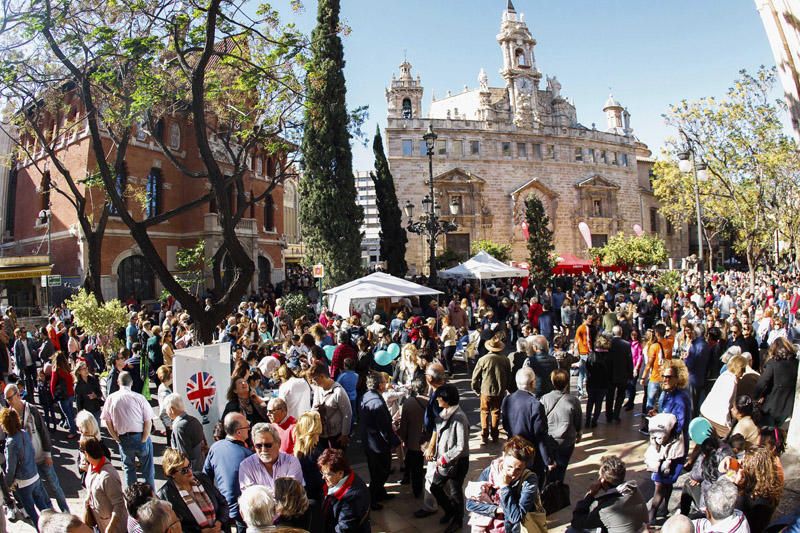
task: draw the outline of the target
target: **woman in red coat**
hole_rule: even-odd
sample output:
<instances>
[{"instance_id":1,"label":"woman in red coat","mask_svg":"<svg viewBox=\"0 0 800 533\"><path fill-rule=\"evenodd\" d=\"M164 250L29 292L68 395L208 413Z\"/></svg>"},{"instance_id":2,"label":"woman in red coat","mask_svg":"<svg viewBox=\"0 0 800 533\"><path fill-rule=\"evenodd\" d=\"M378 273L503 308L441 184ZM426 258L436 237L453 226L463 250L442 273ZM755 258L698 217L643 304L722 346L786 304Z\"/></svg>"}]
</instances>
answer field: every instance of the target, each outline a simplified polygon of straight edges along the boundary
<instances>
[{"instance_id":1,"label":"woman in red coat","mask_svg":"<svg viewBox=\"0 0 800 533\"><path fill-rule=\"evenodd\" d=\"M74 399L74 379L70 371L69 364L66 356L61 352L57 352L54 358L54 369L51 375L50 391L55 401L57 401L68 424L69 431L67 438L71 440L77 438L77 428L75 422Z\"/></svg>"}]
</instances>

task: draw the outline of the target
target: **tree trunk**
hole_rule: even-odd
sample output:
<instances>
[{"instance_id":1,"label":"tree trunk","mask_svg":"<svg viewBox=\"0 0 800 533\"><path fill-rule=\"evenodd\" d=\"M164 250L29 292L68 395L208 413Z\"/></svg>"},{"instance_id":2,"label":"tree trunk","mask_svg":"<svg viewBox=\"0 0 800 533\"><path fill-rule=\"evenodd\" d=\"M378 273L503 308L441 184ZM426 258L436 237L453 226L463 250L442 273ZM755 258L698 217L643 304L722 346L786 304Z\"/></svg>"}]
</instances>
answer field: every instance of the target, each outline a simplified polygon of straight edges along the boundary
<instances>
[{"instance_id":1,"label":"tree trunk","mask_svg":"<svg viewBox=\"0 0 800 533\"><path fill-rule=\"evenodd\" d=\"M756 276L756 267L755 263L756 259L753 253L752 245L748 245L746 252L746 258L748 266L749 274L749 288L751 293L755 294Z\"/></svg>"},{"instance_id":2,"label":"tree trunk","mask_svg":"<svg viewBox=\"0 0 800 533\"><path fill-rule=\"evenodd\" d=\"M100 305L104 302L104 297L102 293L101 280L101 253L103 237L96 232L85 235L86 245L88 249L88 263L82 287L86 290L94 295Z\"/></svg>"}]
</instances>

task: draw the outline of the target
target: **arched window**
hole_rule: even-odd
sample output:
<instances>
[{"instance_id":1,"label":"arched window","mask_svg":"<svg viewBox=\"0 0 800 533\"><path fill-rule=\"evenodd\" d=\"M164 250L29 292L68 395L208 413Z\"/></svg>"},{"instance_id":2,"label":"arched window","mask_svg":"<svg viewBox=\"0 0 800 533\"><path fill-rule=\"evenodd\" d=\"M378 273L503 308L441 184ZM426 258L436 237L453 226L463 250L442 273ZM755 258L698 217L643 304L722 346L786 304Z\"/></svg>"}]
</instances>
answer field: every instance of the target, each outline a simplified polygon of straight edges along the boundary
<instances>
[{"instance_id":1,"label":"arched window","mask_svg":"<svg viewBox=\"0 0 800 533\"><path fill-rule=\"evenodd\" d=\"M127 186L127 176L124 172L117 175L116 180L115 187L118 194L121 197L123 205L126 205L125 193ZM119 216L119 212L109 198L108 202L109 206L109 214Z\"/></svg>"},{"instance_id":2,"label":"arched window","mask_svg":"<svg viewBox=\"0 0 800 533\"><path fill-rule=\"evenodd\" d=\"M41 185L41 209L46 210L50 209L50 203L51 199L50 194L52 185L50 171L45 171L42 176Z\"/></svg>"},{"instance_id":3,"label":"arched window","mask_svg":"<svg viewBox=\"0 0 800 533\"><path fill-rule=\"evenodd\" d=\"M271 284L271 265L268 259L263 256L259 255L258 258L258 287L262 289Z\"/></svg>"},{"instance_id":4,"label":"arched window","mask_svg":"<svg viewBox=\"0 0 800 533\"><path fill-rule=\"evenodd\" d=\"M142 255L134 255L124 259L120 264L117 270L118 282L118 297L123 301L132 296L139 301L150 300L155 300L155 282L154 275L148 263Z\"/></svg>"},{"instance_id":5,"label":"arched window","mask_svg":"<svg viewBox=\"0 0 800 533\"><path fill-rule=\"evenodd\" d=\"M412 119L412 104L410 98L405 98L402 103L402 112L403 118L408 119Z\"/></svg>"},{"instance_id":6,"label":"arched window","mask_svg":"<svg viewBox=\"0 0 800 533\"><path fill-rule=\"evenodd\" d=\"M179 150L181 143L181 129L179 123L172 123L170 127L169 134L169 147L173 150Z\"/></svg>"},{"instance_id":7,"label":"arched window","mask_svg":"<svg viewBox=\"0 0 800 533\"><path fill-rule=\"evenodd\" d=\"M265 198L264 211L264 226L266 231L271 232L275 230L274 219L275 211L275 207L274 200L271 194Z\"/></svg>"},{"instance_id":8,"label":"arched window","mask_svg":"<svg viewBox=\"0 0 800 533\"><path fill-rule=\"evenodd\" d=\"M516 65L520 67L527 67L525 55L523 49L517 49L515 52Z\"/></svg>"},{"instance_id":9,"label":"arched window","mask_svg":"<svg viewBox=\"0 0 800 533\"><path fill-rule=\"evenodd\" d=\"M157 168L151 168L151 170L147 177L146 186L147 203L146 206L146 217L151 218L159 214L161 209L162 181L161 174L161 170Z\"/></svg>"}]
</instances>

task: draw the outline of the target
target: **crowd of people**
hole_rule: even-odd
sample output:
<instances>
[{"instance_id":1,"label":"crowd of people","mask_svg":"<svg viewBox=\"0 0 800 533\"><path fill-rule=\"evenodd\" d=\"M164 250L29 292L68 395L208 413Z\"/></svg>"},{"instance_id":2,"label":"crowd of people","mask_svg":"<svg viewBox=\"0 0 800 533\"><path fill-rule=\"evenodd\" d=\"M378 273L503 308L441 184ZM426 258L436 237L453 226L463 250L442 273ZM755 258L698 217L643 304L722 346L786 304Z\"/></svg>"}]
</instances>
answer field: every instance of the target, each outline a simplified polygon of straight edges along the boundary
<instances>
[{"instance_id":1,"label":"crowd of people","mask_svg":"<svg viewBox=\"0 0 800 533\"><path fill-rule=\"evenodd\" d=\"M767 531L773 521L785 482L781 459L795 395L800 337L800 283L794 276L760 274L754 291L742 273L714 274L700 291L689 273L678 290L667 290L650 274L608 273L556 277L543 288L501 279L480 288L466 281L448 283L444 299L405 298L368 316L340 317L324 307L305 316L290 316L271 290L242 302L217 330L214 341L231 345L230 382L223 413L211 439L172 383L174 351L196 344L192 318L171 301L155 311L130 303L130 321L119 337L123 347L106 355L108 341L84 335L64 307L55 308L44 326L29 333L8 309L0 322L0 376L4 385L0 417L4 455L0 492L10 520L28 519L41 530L163 533L240 531L369 532L374 514L393 504L386 484L396 469L419 502L414 518L437 515L446 533L461 531L468 522L474 532L547 531L546 514L569 506L567 475L576 444L599 424L617 425L632 410L641 415L640 433L649 441L643 460L655 488L648 502L620 456L605 455L596 462L597 479L572 507L571 529L637 533L648 526L685 531ZM73 469L85 496L79 509L69 507L51 456L67 441L77 441L80 453ZM481 447L498 452L476 478L467 480L476 450L470 443L470 422L461 402L473 393L479 399ZM369 479L362 479L352 466L353 451L365 460ZM153 435L167 440L157 469ZM679 506L669 503L676 483L681 491ZM121 469L111 461L118 453Z\"/></svg>"}]
</instances>

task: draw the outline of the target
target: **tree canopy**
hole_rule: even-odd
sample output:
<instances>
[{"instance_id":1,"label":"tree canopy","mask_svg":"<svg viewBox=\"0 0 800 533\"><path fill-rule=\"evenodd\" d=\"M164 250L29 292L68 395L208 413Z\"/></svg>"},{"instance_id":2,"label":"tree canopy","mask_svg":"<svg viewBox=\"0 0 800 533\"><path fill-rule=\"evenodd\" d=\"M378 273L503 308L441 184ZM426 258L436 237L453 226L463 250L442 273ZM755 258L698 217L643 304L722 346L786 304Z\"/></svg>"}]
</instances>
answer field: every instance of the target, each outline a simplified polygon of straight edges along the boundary
<instances>
[{"instance_id":1,"label":"tree canopy","mask_svg":"<svg viewBox=\"0 0 800 533\"><path fill-rule=\"evenodd\" d=\"M483 251L500 261L507 262L511 260L512 248L510 244L504 243L499 243L486 239L474 241L471 245L471 253L474 255L481 251Z\"/></svg>"},{"instance_id":2,"label":"tree canopy","mask_svg":"<svg viewBox=\"0 0 800 533\"><path fill-rule=\"evenodd\" d=\"M402 213L397 197L394 182L384 150L379 126L378 125L373 142L373 151L375 158L375 173L369 174L375 186L377 208L381 226L380 237L380 252L381 260L386 262L386 271L390 274L401 278L405 276L408 269L405 257L408 238L405 230L402 225Z\"/></svg>"},{"instance_id":3,"label":"tree canopy","mask_svg":"<svg viewBox=\"0 0 800 533\"><path fill-rule=\"evenodd\" d=\"M525 201L525 217L529 233L527 246L529 254L530 279L534 285L540 285L548 281L552 276L552 269L555 264L555 246L553 240L553 232L549 227L550 221L542 202L537 196L530 194Z\"/></svg>"},{"instance_id":4,"label":"tree canopy","mask_svg":"<svg viewBox=\"0 0 800 533\"><path fill-rule=\"evenodd\" d=\"M609 238L606 244L602 247L590 249L590 255L598 260L603 264L629 267L644 267L658 265L666 261L668 254L663 240L657 236L646 234L639 236L626 234L620 232Z\"/></svg>"}]
</instances>

